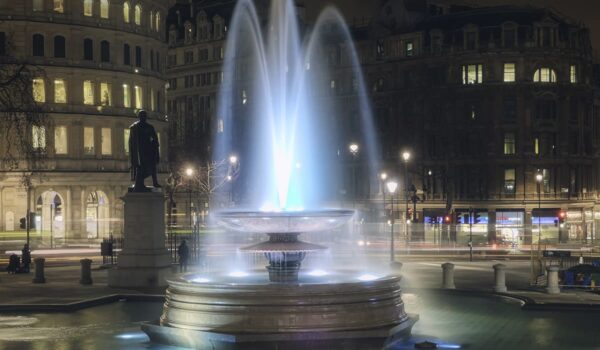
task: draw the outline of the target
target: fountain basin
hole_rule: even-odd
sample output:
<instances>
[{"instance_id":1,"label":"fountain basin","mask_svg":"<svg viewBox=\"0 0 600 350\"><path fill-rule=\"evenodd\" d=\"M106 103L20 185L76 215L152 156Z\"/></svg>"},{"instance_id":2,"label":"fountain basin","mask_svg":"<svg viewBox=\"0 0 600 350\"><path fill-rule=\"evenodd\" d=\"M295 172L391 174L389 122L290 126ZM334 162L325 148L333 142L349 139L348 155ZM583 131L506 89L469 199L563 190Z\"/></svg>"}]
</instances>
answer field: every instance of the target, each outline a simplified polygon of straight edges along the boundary
<instances>
[{"instance_id":1,"label":"fountain basin","mask_svg":"<svg viewBox=\"0 0 600 350\"><path fill-rule=\"evenodd\" d=\"M415 321L406 314L401 296L400 277L387 276L367 281L351 279L333 281L327 278L311 283L291 283L281 284L250 280L237 283L198 282L198 275L185 275L169 281L163 313L158 324L146 324L143 329L154 341L203 349L210 344L226 342L244 348L241 343L266 343L283 345L306 340L321 342L344 339L362 340L372 342L375 348L381 348L386 337L403 332L409 332Z\"/></svg>"}]
</instances>

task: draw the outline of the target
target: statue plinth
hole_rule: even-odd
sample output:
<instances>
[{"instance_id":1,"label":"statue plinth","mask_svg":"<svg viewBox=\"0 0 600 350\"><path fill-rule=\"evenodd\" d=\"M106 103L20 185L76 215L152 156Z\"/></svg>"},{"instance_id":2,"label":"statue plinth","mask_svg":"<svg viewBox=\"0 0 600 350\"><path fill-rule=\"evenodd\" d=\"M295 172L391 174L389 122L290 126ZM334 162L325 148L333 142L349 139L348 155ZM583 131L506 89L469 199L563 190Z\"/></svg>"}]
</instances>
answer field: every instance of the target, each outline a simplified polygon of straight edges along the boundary
<instances>
[{"instance_id":1,"label":"statue plinth","mask_svg":"<svg viewBox=\"0 0 600 350\"><path fill-rule=\"evenodd\" d=\"M170 255L165 246L164 195L160 192L130 192L123 197L124 205L124 238L123 249L118 255L118 262L117 267L109 270L108 283L110 287L134 288L139 287L156 287L167 286L166 278L171 274L171 262Z\"/></svg>"}]
</instances>

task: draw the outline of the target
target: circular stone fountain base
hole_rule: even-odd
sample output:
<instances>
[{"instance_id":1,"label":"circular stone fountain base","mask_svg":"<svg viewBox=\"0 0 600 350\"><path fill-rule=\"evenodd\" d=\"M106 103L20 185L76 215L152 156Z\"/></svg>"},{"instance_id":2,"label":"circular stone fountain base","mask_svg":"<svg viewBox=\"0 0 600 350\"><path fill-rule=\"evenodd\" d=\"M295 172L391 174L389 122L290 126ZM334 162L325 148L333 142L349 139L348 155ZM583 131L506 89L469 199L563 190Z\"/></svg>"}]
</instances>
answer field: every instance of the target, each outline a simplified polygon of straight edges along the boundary
<instances>
[{"instance_id":1,"label":"circular stone fountain base","mask_svg":"<svg viewBox=\"0 0 600 350\"><path fill-rule=\"evenodd\" d=\"M142 328L154 342L197 348L254 348L267 349L285 346L286 349L313 346L324 348L338 348L341 343L360 345L357 349L381 349L386 338L404 332L408 334L416 319L406 315L401 297L400 278L391 276L369 281L332 282L297 284L255 284L251 283L237 284L196 283L184 277L169 282L163 314L158 324L145 324Z\"/></svg>"}]
</instances>

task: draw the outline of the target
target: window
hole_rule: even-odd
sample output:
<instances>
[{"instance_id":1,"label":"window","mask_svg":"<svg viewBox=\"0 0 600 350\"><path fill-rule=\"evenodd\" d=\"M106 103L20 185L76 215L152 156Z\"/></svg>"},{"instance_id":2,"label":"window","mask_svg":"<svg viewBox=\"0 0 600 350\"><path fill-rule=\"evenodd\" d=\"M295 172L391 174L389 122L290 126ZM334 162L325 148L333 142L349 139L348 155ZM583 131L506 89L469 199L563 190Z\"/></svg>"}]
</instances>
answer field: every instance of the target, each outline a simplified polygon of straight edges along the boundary
<instances>
[{"instance_id":1,"label":"window","mask_svg":"<svg viewBox=\"0 0 600 350\"><path fill-rule=\"evenodd\" d=\"M131 100L130 89L128 84L123 84L123 106L126 108L130 108L131 106Z\"/></svg>"},{"instance_id":2,"label":"window","mask_svg":"<svg viewBox=\"0 0 600 350\"><path fill-rule=\"evenodd\" d=\"M517 100L516 95L505 95L504 99L503 100L503 118L506 120L516 120L517 110Z\"/></svg>"},{"instance_id":3,"label":"window","mask_svg":"<svg viewBox=\"0 0 600 350\"><path fill-rule=\"evenodd\" d=\"M130 130L129 128L125 128L123 133L123 137L124 151L125 155L129 155L129 144Z\"/></svg>"},{"instance_id":4,"label":"window","mask_svg":"<svg viewBox=\"0 0 600 350\"><path fill-rule=\"evenodd\" d=\"M123 64L126 65L131 65L130 48L129 44L124 44L123 53Z\"/></svg>"},{"instance_id":5,"label":"window","mask_svg":"<svg viewBox=\"0 0 600 350\"><path fill-rule=\"evenodd\" d=\"M102 128L101 131L101 154L104 155L111 155L112 153L111 131L111 129L109 128Z\"/></svg>"},{"instance_id":6,"label":"window","mask_svg":"<svg viewBox=\"0 0 600 350\"><path fill-rule=\"evenodd\" d=\"M55 36L54 39L54 57L57 58L65 58L66 54L65 43L65 38L62 36Z\"/></svg>"},{"instance_id":7,"label":"window","mask_svg":"<svg viewBox=\"0 0 600 350\"><path fill-rule=\"evenodd\" d=\"M67 103L66 85L65 81L62 79L55 79L54 82L54 102L57 103Z\"/></svg>"},{"instance_id":8,"label":"window","mask_svg":"<svg viewBox=\"0 0 600 350\"><path fill-rule=\"evenodd\" d=\"M45 0L33 0L33 11L43 11L45 10L44 5Z\"/></svg>"},{"instance_id":9,"label":"window","mask_svg":"<svg viewBox=\"0 0 600 350\"><path fill-rule=\"evenodd\" d=\"M157 12L155 18L155 26L154 26L156 31L159 32L160 30L160 25L161 17L160 12Z\"/></svg>"},{"instance_id":10,"label":"window","mask_svg":"<svg viewBox=\"0 0 600 350\"><path fill-rule=\"evenodd\" d=\"M557 80L556 74L555 70L554 70L550 68L540 68L535 71L533 81L539 83L555 83Z\"/></svg>"},{"instance_id":11,"label":"window","mask_svg":"<svg viewBox=\"0 0 600 350\"><path fill-rule=\"evenodd\" d=\"M470 31L466 32L466 49L469 50L475 50L477 47L477 32L473 31Z\"/></svg>"},{"instance_id":12,"label":"window","mask_svg":"<svg viewBox=\"0 0 600 350\"><path fill-rule=\"evenodd\" d=\"M84 16L92 16L93 14L93 0L83 0L83 12Z\"/></svg>"},{"instance_id":13,"label":"window","mask_svg":"<svg viewBox=\"0 0 600 350\"><path fill-rule=\"evenodd\" d=\"M141 25L142 12L142 8L140 4L136 4L138 5L135 5L134 14L134 20L136 25Z\"/></svg>"},{"instance_id":14,"label":"window","mask_svg":"<svg viewBox=\"0 0 600 350\"><path fill-rule=\"evenodd\" d=\"M2 56L6 55L6 36L5 32L0 32L0 56Z\"/></svg>"},{"instance_id":15,"label":"window","mask_svg":"<svg viewBox=\"0 0 600 350\"><path fill-rule=\"evenodd\" d=\"M151 88L150 91L150 107L151 111L155 111L156 109L156 102L154 89Z\"/></svg>"},{"instance_id":16,"label":"window","mask_svg":"<svg viewBox=\"0 0 600 350\"><path fill-rule=\"evenodd\" d=\"M84 155L94 155L94 142L94 128L92 127L84 127L84 139L83 146L84 150L83 151Z\"/></svg>"},{"instance_id":17,"label":"window","mask_svg":"<svg viewBox=\"0 0 600 350\"><path fill-rule=\"evenodd\" d=\"M474 64L470 65L466 65L462 66L462 76L464 85L475 84L479 84L483 82L483 65L479 64Z\"/></svg>"},{"instance_id":18,"label":"window","mask_svg":"<svg viewBox=\"0 0 600 350\"><path fill-rule=\"evenodd\" d=\"M83 92L84 104L89 105L93 105L94 103L94 86L92 82L93 81L85 80L83 84Z\"/></svg>"},{"instance_id":19,"label":"window","mask_svg":"<svg viewBox=\"0 0 600 350\"><path fill-rule=\"evenodd\" d=\"M123 12L124 22L126 23L130 23L130 7L129 2L125 1L123 5Z\"/></svg>"},{"instance_id":20,"label":"window","mask_svg":"<svg viewBox=\"0 0 600 350\"><path fill-rule=\"evenodd\" d=\"M44 103L45 101L45 84L44 79L40 78L34 78L32 84L32 89L34 101L40 103Z\"/></svg>"},{"instance_id":21,"label":"window","mask_svg":"<svg viewBox=\"0 0 600 350\"><path fill-rule=\"evenodd\" d=\"M405 45L405 51L406 57L412 57L414 54L414 46L412 41L407 41Z\"/></svg>"},{"instance_id":22,"label":"window","mask_svg":"<svg viewBox=\"0 0 600 350\"><path fill-rule=\"evenodd\" d=\"M143 107L143 91L142 87L136 85L134 88L135 96L135 108L138 109L142 109Z\"/></svg>"},{"instance_id":23,"label":"window","mask_svg":"<svg viewBox=\"0 0 600 350\"><path fill-rule=\"evenodd\" d=\"M108 41L102 40L101 43L100 48L101 46L101 62L110 62L110 44Z\"/></svg>"},{"instance_id":24,"label":"window","mask_svg":"<svg viewBox=\"0 0 600 350\"><path fill-rule=\"evenodd\" d=\"M110 18L109 17L109 9L110 11L109 5L109 1L107 0L100 0L100 14L101 18L106 19Z\"/></svg>"},{"instance_id":25,"label":"window","mask_svg":"<svg viewBox=\"0 0 600 350\"><path fill-rule=\"evenodd\" d=\"M90 61L94 59L93 50L93 40L88 38L86 38L85 40L84 38L83 52L84 50L83 59L86 60L90 60Z\"/></svg>"},{"instance_id":26,"label":"window","mask_svg":"<svg viewBox=\"0 0 600 350\"><path fill-rule=\"evenodd\" d=\"M541 172L539 169L538 172L542 174L542 179L541 188L544 193L550 193L550 170L548 169L541 169Z\"/></svg>"},{"instance_id":27,"label":"window","mask_svg":"<svg viewBox=\"0 0 600 350\"><path fill-rule=\"evenodd\" d=\"M151 10L149 13L149 26L152 31L154 28L154 11Z\"/></svg>"},{"instance_id":28,"label":"window","mask_svg":"<svg viewBox=\"0 0 600 350\"><path fill-rule=\"evenodd\" d=\"M67 141L67 127L65 126L57 126L54 130L54 143L55 153L58 154L63 154L61 155L67 154L68 150Z\"/></svg>"},{"instance_id":29,"label":"window","mask_svg":"<svg viewBox=\"0 0 600 350\"><path fill-rule=\"evenodd\" d=\"M186 64L190 64L194 62L194 55L193 51L186 51L184 54L184 63Z\"/></svg>"},{"instance_id":30,"label":"window","mask_svg":"<svg viewBox=\"0 0 600 350\"><path fill-rule=\"evenodd\" d=\"M578 82L577 75L577 66L575 65L571 65L570 68L570 82L572 83L576 83Z\"/></svg>"},{"instance_id":31,"label":"window","mask_svg":"<svg viewBox=\"0 0 600 350\"><path fill-rule=\"evenodd\" d=\"M53 0L53 10L56 12L60 13L64 13L64 0Z\"/></svg>"},{"instance_id":32,"label":"window","mask_svg":"<svg viewBox=\"0 0 600 350\"><path fill-rule=\"evenodd\" d=\"M156 71L160 71L160 59L159 52L156 52L155 56Z\"/></svg>"},{"instance_id":33,"label":"window","mask_svg":"<svg viewBox=\"0 0 600 350\"><path fill-rule=\"evenodd\" d=\"M504 79L503 77L504 82L515 82L516 80L516 70L515 63L505 63L504 66Z\"/></svg>"},{"instance_id":34,"label":"window","mask_svg":"<svg viewBox=\"0 0 600 350\"><path fill-rule=\"evenodd\" d=\"M44 55L44 36L40 34L34 34L32 40L33 57L34 56L43 57Z\"/></svg>"},{"instance_id":35,"label":"window","mask_svg":"<svg viewBox=\"0 0 600 350\"><path fill-rule=\"evenodd\" d=\"M107 83L100 83L100 97L101 101L100 102L102 106L111 106L112 104L111 91L111 85Z\"/></svg>"},{"instance_id":36,"label":"window","mask_svg":"<svg viewBox=\"0 0 600 350\"><path fill-rule=\"evenodd\" d=\"M35 150L44 150L46 147L46 131L44 126L38 126L34 125L33 127L32 125L32 145Z\"/></svg>"},{"instance_id":37,"label":"window","mask_svg":"<svg viewBox=\"0 0 600 350\"><path fill-rule=\"evenodd\" d=\"M516 171L514 168L508 168L510 169L505 169L504 174L504 192L507 194L514 194L516 191L516 185L515 181L516 177L515 175Z\"/></svg>"},{"instance_id":38,"label":"window","mask_svg":"<svg viewBox=\"0 0 600 350\"><path fill-rule=\"evenodd\" d=\"M534 140L534 153L535 155L539 155L540 153L540 141L539 137L535 137Z\"/></svg>"},{"instance_id":39,"label":"window","mask_svg":"<svg viewBox=\"0 0 600 350\"><path fill-rule=\"evenodd\" d=\"M142 50L140 46L136 46L135 49L135 63L136 67L141 67L142 65Z\"/></svg>"},{"instance_id":40,"label":"window","mask_svg":"<svg viewBox=\"0 0 600 350\"><path fill-rule=\"evenodd\" d=\"M515 133L511 132L509 132L504 134L504 154L507 155L514 155L516 152L516 142Z\"/></svg>"}]
</instances>

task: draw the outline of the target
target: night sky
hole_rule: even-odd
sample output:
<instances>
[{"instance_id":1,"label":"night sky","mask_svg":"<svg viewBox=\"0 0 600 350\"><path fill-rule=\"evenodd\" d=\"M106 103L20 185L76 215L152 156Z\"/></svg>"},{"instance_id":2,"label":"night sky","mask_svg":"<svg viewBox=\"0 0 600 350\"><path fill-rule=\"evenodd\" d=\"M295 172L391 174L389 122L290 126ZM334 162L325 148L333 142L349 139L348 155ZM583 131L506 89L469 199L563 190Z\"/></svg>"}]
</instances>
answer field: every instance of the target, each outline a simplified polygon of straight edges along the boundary
<instances>
[{"instance_id":1,"label":"night sky","mask_svg":"<svg viewBox=\"0 0 600 350\"><path fill-rule=\"evenodd\" d=\"M595 52L600 52L600 1L596 0L475 0L468 1L462 0L458 0L454 1L444 0L445 2L458 3L475 4L479 6L492 5L505 5L509 4L522 5L529 4L540 7L550 7L567 16L573 19L583 21L591 30L593 44ZM328 4L333 4L340 8L349 21L354 17L371 17L377 13L379 7L380 1L376 0L305 0L309 18L313 18L322 8Z\"/></svg>"}]
</instances>

